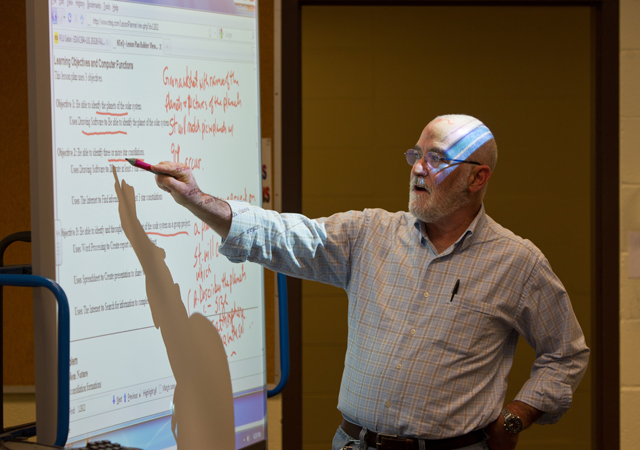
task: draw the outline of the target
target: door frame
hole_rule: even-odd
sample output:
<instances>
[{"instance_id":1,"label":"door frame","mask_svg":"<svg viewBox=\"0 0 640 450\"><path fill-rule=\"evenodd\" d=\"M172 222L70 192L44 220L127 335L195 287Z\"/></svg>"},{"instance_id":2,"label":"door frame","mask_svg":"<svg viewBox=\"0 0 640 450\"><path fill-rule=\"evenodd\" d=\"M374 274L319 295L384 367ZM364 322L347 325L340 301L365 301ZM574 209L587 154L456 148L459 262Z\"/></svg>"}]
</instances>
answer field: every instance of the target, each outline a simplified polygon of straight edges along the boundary
<instances>
[{"instance_id":1,"label":"door frame","mask_svg":"<svg viewBox=\"0 0 640 450\"><path fill-rule=\"evenodd\" d=\"M281 123L286 124L286 132L282 132L282 212L302 212L302 127L301 14L303 6L533 6L592 7L593 17L591 43L594 59L594 104L593 123L595 131L592 149L592 238L594 243L592 254L592 303L591 307L592 327L592 440L595 450L616 450L620 449L619 290L619 22L619 0L500 0L494 1L471 0L281 0ZM298 450L302 444L302 285L299 279L289 279L288 289L289 303L291 369L287 388L283 391L282 415L283 450Z\"/></svg>"}]
</instances>

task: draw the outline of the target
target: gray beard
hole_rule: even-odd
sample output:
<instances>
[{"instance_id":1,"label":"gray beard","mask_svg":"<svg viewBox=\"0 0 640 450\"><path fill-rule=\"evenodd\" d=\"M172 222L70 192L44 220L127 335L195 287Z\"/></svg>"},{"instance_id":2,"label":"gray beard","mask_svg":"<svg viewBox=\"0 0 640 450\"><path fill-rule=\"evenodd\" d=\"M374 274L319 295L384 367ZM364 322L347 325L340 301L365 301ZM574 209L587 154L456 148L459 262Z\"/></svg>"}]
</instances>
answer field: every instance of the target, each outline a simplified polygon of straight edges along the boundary
<instances>
[{"instance_id":1,"label":"gray beard","mask_svg":"<svg viewBox=\"0 0 640 450\"><path fill-rule=\"evenodd\" d=\"M470 196L466 182L466 177L459 176L454 185L449 188L447 192L441 189L431 187L425 184L422 178L413 177L410 183L410 191L409 210L416 218L425 223L434 223L449 215L464 206L469 202ZM427 190L428 197L425 199L424 194L418 195L413 188L415 185L423 187Z\"/></svg>"}]
</instances>

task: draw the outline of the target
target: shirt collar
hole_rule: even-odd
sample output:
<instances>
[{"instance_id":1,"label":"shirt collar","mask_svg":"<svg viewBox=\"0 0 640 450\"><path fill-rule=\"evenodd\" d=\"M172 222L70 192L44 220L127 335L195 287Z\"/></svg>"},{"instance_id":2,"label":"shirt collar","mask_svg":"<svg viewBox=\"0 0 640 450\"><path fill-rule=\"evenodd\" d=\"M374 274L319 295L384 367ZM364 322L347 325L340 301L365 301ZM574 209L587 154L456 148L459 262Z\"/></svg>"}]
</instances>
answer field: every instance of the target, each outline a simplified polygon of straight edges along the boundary
<instances>
[{"instance_id":1,"label":"shirt collar","mask_svg":"<svg viewBox=\"0 0 640 450\"><path fill-rule=\"evenodd\" d=\"M473 243L477 236L479 236L487 221L487 217L485 211L484 204L482 204L480 209L475 218L465 231L453 245L451 250L445 250L440 256L450 253L454 248L458 247L462 250L466 249ZM421 246L429 246L432 251L434 251L429 241L425 236L426 232L425 224L416 218L414 224L414 226L419 234Z\"/></svg>"}]
</instances>

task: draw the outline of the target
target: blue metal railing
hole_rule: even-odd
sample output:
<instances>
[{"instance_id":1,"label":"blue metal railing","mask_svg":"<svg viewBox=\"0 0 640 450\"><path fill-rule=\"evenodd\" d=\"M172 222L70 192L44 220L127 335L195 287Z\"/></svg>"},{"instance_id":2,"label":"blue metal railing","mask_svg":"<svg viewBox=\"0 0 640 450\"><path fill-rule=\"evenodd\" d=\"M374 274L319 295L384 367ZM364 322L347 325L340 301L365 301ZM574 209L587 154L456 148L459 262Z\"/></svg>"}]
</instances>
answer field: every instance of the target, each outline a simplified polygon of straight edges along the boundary
<instances>
[{"instance_id":1,"label":"blue metal railing","mask_svg":"<svg viewBox=\"0 0 640 450\"><path fill-rule=\"evenodd\" d=\"M69 426L69 377L70 341L70 317L69 304L66 295L60 286L55 282L51 280L40 276L30 275L22 275L0 274L0 285L18 286L25 287L44 287L50 290L56 298L58 306L58 322L57 326L58 336L58 364L57 371L58 381L57 414L57 428L55 445L61 447L65 445L68 436Z\"/></svg>"},{"instance_id":2,"label":"blue metal railing","mask_svg":"<svg viewBox=\"0 0 640 450\"><path fill-rule=\"evenodd\" d=\"M281 376L278 384L274 389L267 392L267 397L273 397L281 392L288 380L290 369L289 342L288 315L288 305L286 276L278 272L277 277L279 312L280 346L280 360Z\"/></svg>"}]
</instances>

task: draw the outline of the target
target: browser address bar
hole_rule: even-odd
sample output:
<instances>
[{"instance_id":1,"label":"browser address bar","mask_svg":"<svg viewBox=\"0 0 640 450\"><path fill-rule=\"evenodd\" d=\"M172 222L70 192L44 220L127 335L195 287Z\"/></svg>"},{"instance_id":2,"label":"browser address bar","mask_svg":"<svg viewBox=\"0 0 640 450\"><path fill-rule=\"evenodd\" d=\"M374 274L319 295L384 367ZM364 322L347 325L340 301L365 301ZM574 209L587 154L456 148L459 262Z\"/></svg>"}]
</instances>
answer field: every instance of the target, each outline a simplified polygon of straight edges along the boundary
<instances>
[{"instance_id":1,"label":"browser address bar","mask_svg":"<svg viewBox=\"0 0 640 450\"><path fill-rule=\"evenodd\" d=\"M255 34L253 30L248 30L184 23L153 19L147 19L132 17L127 17L93 13L88 15L87 25L91 28L107 29L116 30L119 32L127 31L146 32L165 36L170 35L242 42L255 42Z\"/></svg>"}]
</instances>

